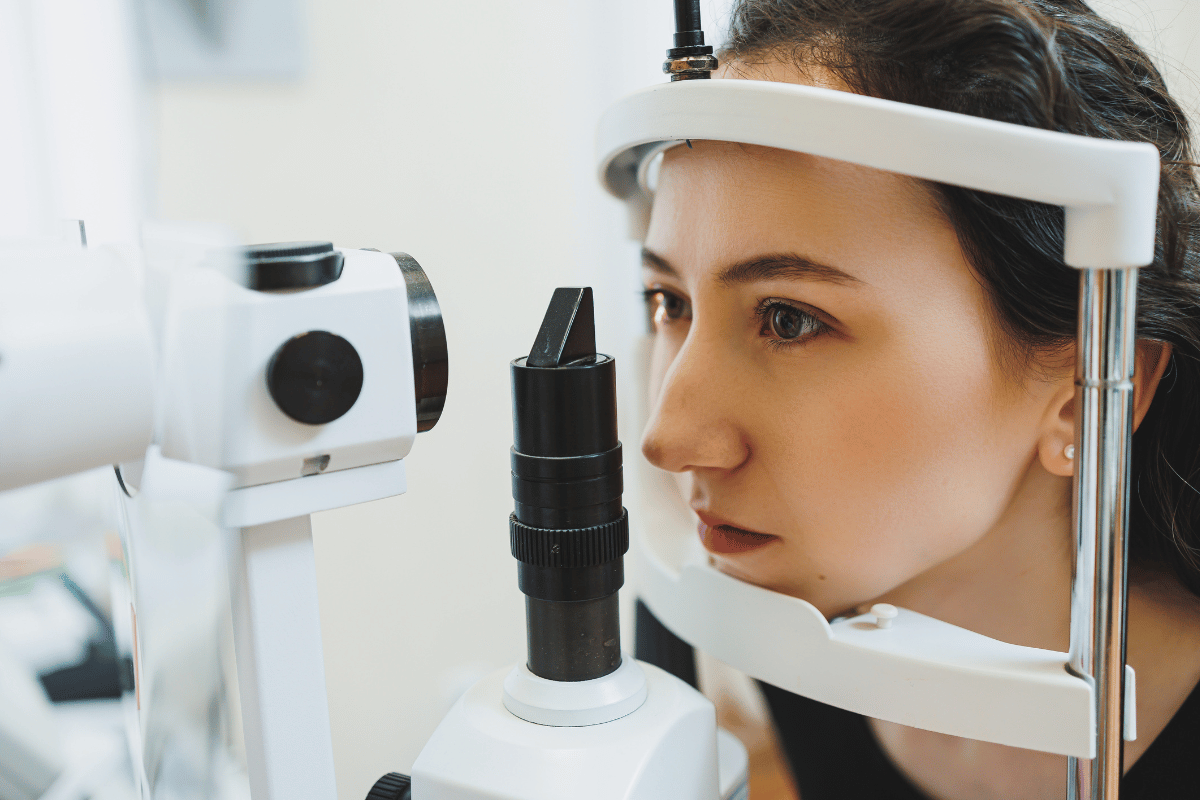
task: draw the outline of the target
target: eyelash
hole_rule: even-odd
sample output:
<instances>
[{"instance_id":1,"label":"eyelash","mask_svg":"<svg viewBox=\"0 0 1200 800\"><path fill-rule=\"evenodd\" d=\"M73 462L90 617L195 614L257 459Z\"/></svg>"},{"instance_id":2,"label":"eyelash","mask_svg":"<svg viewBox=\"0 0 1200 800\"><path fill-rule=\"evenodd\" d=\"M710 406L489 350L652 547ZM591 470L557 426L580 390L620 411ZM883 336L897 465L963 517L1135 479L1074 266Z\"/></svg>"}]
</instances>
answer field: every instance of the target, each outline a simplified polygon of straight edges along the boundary
<instances>
[{"instance_id":1,"label":"eyelash","mask_svg":"<svg viewBox=\"0 0 1200 800\"><path fill-rule=\"evenodd\" d=\"M653 322L659 308L663 308L668 298L678 302L684 307L685 311L679 318L672 318L668 321L675 321L680 318L690 318L690 303L680 295L661 287L645 289L642 293L644 302Z\"/></svg>"},{"instance_id":2,"label":"eyelash","mask_svg":"<svg viewBox=\"0 0 1200 800\"><path fill-rule=\"evenodd\" d=\"M766 298L759 302L754 311L760 325L759 333L767 339L768 346L779 349L783 349L802 344L829 331L830 326L812 314L801 309L792 304L776 298ZM669 298L682 304L686 311L679 317L668 320L674 321L680 318L690 318L690 303L679 295L663 288L648 288L643 291L643 300L652 314ZM778 336L772 329L772 314L781 310L789 312L799 317L805 330L793 338L787 339Z\"/></svg>"},{"instance_id":3,"label":"eyelash","mask_svg":"<svg viewBox=\"0 0 1200 800\"><path fill-rule=\"evenodd\" d=\"M760 335L767 337L768 346L779 349L783 349L802 345L830 330L829 325L810 313L792 304L776 298L764 298L756 307L755 314L760 321ZM780 310L784 310L800 317L805 330L790 340L780 337L772 331L772 314Z\"/></svg>"}]
</instances>

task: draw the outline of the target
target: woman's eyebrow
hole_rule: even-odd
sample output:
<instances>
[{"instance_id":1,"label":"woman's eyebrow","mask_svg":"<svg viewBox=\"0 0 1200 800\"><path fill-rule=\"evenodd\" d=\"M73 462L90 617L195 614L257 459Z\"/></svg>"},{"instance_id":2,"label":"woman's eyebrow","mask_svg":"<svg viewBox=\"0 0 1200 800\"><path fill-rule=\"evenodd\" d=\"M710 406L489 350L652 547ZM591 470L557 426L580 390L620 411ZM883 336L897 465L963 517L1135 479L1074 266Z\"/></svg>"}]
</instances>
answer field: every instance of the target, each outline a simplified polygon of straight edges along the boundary
<instances>
[{"instance_id":1,"label":"woman's eyebrow","mask_svg":"<svg viewBox=\"0 0 1200 800\"><path fill-rule=\"evenodd\" d=\"M801 279L822 281L844 285L864 282L858 278L835 267L801 255L784 253L759 256L724 267L717 276L717 282L729 286L762 280L783 279ZM644 246L641 254L644 268L676 278L680 277L678 270L665 259Z\"/></svg>"},{"instance_id":2,"label":"woman's eyebrow","mask_svg":"<svg viewBox=\"0 0 1200 800\"><path fill-rule=\"evenodd\" d=\"M748 283L761 280L784 279L800 279L821 281L844 285L862 283L860 279L835 267L801 255L784 253L759 256L726 267L717 276L717 282L727 286Z\"/></svg>"},{"instance_id":3,"label":"woman's eyebrow","mask_svg":"<svg viewBox=\"0 0 1200 800\"><path fill-rule=\"evenodd\" d=\"M643 267L672 277L679 278L679 273L667 260L645 247L642 247L641 254Z\"/></svg>"}]
</instances>

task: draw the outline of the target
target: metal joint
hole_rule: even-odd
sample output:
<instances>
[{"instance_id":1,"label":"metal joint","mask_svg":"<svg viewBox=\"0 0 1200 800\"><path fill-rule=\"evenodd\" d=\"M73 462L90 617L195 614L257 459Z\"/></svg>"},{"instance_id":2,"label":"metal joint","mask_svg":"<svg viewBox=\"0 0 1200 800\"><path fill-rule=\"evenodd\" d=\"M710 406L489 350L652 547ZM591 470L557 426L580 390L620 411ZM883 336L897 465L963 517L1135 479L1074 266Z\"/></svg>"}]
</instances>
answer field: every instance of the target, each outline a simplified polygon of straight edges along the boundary
<instances>
[{"instance_id":1,"label":"metal joint","mask_svg":"<svg viewBox=\"0 0 1200 800\"><path fill-rule=\"evenodd\" d=\"M670 75L672 81L697 79L707 79L711 77L711 72L717 68L719 63L717 58L712 55L696 55L668 59L663 65L663 72Z\"/></svg>"}]
</instances>

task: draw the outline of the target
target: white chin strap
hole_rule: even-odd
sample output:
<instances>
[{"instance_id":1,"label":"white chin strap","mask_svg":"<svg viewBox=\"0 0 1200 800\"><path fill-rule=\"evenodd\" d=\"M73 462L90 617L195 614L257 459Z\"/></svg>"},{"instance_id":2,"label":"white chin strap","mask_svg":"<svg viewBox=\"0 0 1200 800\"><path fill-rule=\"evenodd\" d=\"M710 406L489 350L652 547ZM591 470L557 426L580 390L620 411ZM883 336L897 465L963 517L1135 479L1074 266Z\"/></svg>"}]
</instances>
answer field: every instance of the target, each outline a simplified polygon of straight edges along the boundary
<instances>
[{"instance_id":1,"label":"white chin strap","mask_svg":"<svg viewBox=\"0 0 1200 800\"><path fill-rule=\"evenodd\" d=\"M641 460L631 504L638 508L632 569L637 592L661 621L686 642L756 678L801 695L868 716L941 733L1087 759L1097 757L1097 720L1112 697L1078 674L1099 675L1072 655L1002 643L905 609L888 620L869 615L829 622L806 601L753 586L713 570L684 512L668 508L676 490L662 474ZM1108 141L1046 131L820 88L783 83L720 79L665 83L627 96L602 115L597 140L600 179L609 191L629 205L635 239L644 237L652 198L652 163L664 150L689 139L737 142L798 151L942 183L1066 207L1065 262L1091 276L1131 270L1153 261L1159 168L1158 150L1150 144ZM1105 470L1128 470L1126 449L1106 461L1105 413L1120 419L1121 407L1084 411L1077 443L1077 502L1093 502L1076 529L1088 578L1076 580L1072 630L1088 633L1100 592L1112 590L1124 603L1124 585L1088 583L1095 558L1087 551L1095 537L1108 534L1124 499L1100 479ZM1125 681L1124 735L1133 735L1132 671L1127 669L1111 681ZM1082 385L1104 392L1118 390L1089 378ZM1118 328L1115 333L1132 349L1132 331ZM1121 362L1123 351L1104 355Z\"/></svg>"}]
</instances>

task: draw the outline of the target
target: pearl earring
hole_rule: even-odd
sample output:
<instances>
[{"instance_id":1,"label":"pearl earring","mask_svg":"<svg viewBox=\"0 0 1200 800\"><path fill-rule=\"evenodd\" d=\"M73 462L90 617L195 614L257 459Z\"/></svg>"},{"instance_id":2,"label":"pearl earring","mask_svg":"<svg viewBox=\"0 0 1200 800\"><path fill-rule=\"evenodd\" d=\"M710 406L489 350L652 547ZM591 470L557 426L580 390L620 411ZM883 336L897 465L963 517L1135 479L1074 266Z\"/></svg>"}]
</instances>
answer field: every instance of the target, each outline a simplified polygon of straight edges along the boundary
<instances>
[{"instance_id":1,"label":"pearl earring","mask_svg":"<svg viewBox=\"0 0 1200 800\"><path fill-rule=\"evenodd\" d=\"M1068 444L1064 449L1064 456L1069 460L1073 460L1075 453L1075 448L1074 444Z\"/></svg>"}]
</instances>

